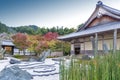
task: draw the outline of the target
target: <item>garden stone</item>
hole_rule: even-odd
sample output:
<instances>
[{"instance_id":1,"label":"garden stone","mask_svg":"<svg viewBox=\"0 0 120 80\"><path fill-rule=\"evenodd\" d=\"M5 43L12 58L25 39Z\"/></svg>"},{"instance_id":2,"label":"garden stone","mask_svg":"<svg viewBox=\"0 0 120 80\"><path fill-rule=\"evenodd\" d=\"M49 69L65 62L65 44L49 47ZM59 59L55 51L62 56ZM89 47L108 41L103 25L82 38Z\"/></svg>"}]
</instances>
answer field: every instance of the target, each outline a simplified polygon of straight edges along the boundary
<instances>
[{"instance_id":1,"label":"garden stone","mask_svg":"<svg viewBox=\"0 0 120 80\"><path fill-rule=\"evenodd\" d=\"M9 63L12 64L20 63L21 61L17 59L10 59Z\"/></svg>"},{"instance_id":2,"label":"garden stone","mask_svg":"<svg viewBox=\"0 0 120 80\"><path fill-rule=\"evenodd\" d=\"M82 58L82 60L90 60L91 58L87 55L83 55Z\"/></svg>"},{"instance_id":3,"label":"garden stone","mask_svg":"<svg viewBox=\"0 0 120 80\"><path fill-rule=\"evenodd\" d=\"M30 75L32 74L30 74L26 71L21 70L18 66L10 66L12 67L7 67L3 69L0 73L0 80L30 80L34 78Z\"/></svg>"},{"instance_id":4,"label":"garden stone","mask_svg":"<svg viewBox=\"0 0 120 80\"><path fill-rule=\"evenodd\" d=\"M47 51L43 51L41 56L39 57L38 61L42 62L45 61L45 60L50 53L51 52L49 48Z\"/></svg>"},{"instance_id":5,"label":"garden stone","mask_svg":"<svg viewBox=\"0 0 120 80\"><path fill-rule=\"evenodd\" d=\"M29 61L31 62L38 61L36 59L32 58L30 58Z\"/></svg>"},{"instance_id":6,"label":"garden stone","mask_svg":"<svg viewBox=\"0 0 120 80\"><path fill-rule=\"evenodd\" d=\"M56 61L61 61L61 58L54 58L51 60Z\"/></svg>"}]
</instances>

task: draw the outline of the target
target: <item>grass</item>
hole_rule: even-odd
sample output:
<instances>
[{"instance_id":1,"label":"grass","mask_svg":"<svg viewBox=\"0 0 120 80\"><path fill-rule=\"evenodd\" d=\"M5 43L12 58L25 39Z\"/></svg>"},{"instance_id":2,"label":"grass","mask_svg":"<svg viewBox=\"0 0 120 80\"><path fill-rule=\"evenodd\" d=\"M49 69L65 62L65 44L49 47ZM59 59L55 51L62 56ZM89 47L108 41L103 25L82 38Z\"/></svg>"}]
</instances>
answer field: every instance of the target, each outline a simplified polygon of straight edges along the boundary
<instances>
[{"instance_id":1,"label":"grass","mask_svg":"<svg viewBox=\"0 0 120 80\"><path fill-rule=\"evenodd\" d=\"M65 61L61 61L60 68L60 80L120 80L120 52L118 51L119 52L112 53L112 52L106 55L102 56L98 56L96 55L95 59L89 60L79 60L71 59L70 65L71 66L67 67L66 68Z\"/></svg>"}]
</instances>

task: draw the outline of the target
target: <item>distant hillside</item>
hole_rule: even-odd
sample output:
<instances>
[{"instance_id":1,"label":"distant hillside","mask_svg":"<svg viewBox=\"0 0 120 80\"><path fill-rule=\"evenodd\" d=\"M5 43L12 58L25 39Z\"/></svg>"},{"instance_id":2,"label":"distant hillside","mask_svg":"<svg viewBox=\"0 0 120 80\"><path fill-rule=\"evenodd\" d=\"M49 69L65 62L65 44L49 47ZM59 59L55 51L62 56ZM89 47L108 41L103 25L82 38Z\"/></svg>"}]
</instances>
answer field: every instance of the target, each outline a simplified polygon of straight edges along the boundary
<instances>
[{"instance_id":1,"label":"distant hillside","mask_svg":"<svg viewBox=\"0 0 120 80\"><path fill-rule=\"evenodd\" d=\"M0 22L0 33L4 33L2 32L9 33L18 33L16 32L26 33L31 35L35 35L38 34L43 35L47 33L48 32L56 32L60 35L63 35L71 33L75 31L77 31L73 28L62 27L64 26L60 27L56 26L58 27L47 28L43 27L42 28L35 25L22 26L16 27L11 27L7 26L4 24Z\"/></svg>"},{"instance_id":2,"label":"distant hillside","mask_svg":"<svg viewBox=\"0 0 120 80\"><path fill-rule=\"evenodd\" d=\"M0 33L7 32L8 32L8 26L7 26L4 24L0 22Z\"/></svg>"},{"instance_id":3,"label":"distant hillside","mask_svg":"<svg viewBox=\"0 0 120 80\"><path fill-rule=\"evenodd\" d=\"M11 27L12 30L18 32L30 34L37 34L36 31L37 31L39 27L34 25L29 25L31 26L25 26L15 27Z\"/></svg>"}]
</instances>

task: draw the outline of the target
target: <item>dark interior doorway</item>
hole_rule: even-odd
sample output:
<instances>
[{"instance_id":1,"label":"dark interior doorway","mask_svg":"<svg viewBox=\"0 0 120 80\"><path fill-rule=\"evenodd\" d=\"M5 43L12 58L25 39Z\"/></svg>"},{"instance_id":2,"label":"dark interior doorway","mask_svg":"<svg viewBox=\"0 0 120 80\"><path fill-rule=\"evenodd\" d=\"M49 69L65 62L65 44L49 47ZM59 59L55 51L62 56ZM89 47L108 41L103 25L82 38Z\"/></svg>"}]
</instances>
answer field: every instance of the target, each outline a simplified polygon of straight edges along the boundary
<instances>
[{"instance_id":1,"label":"dark interior doorway","mask_svg":"<svg viewBox=\"0 0 120 80\"><path fill-rule=\"evenodd\" d=\"M4 52L7 54L13 55L14 51L14 46L3 46L2 45L3 49L7 50Z\"/></svg>"},{"instance_id":2,"label":"dark interior doorway","mask_svg":"<svg viewBox=\"0 0 120 80\"><path fill-rule=\"evenodd\" d=\"M80 53L80 47L75 47L75 55L81 54Z\"/></svg>"}]
</instances>

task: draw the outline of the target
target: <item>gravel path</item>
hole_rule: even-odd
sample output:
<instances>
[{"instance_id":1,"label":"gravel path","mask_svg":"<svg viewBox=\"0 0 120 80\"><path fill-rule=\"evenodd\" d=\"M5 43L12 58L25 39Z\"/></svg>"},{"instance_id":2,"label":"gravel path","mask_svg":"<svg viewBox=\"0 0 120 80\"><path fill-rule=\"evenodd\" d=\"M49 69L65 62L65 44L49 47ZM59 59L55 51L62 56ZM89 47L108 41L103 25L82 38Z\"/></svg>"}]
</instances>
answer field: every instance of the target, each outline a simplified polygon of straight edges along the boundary
<instances>
[{"instance_id":1,"label":"gravel path","mask_svg":"<svg viewBox=\"0 0 120 80\"><path fill-rule=\"evenodd\" d=\"M0 72L3 68L15 65L19 66L19 68L22 68L20 69L25 70L30 73L33 77L33 79L31 80L59 80L59 62L58 61L54 61L51 59L47 59L43 62L22 62L18 64L11 64L9 63L10 59L8 56L6 60L0 60Z\"/></svg>"}]
</instances>

